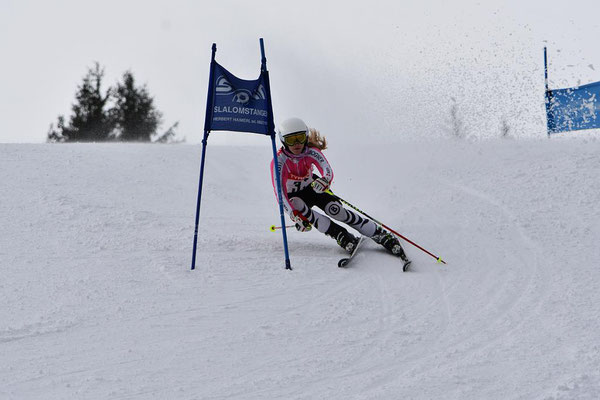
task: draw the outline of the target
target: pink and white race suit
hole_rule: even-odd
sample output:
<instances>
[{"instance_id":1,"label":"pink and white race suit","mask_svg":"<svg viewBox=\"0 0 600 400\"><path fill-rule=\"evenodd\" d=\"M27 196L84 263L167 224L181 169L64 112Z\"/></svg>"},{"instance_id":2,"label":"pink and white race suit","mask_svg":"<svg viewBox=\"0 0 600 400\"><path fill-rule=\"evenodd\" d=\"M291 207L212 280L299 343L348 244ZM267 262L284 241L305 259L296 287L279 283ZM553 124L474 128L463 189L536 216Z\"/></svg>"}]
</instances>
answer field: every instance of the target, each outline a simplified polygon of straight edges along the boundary
<instances>
[{"instance_id":1,"label":"pink and white race suit","mask_svg":"<svg viewBox=\"0 0 600 400\"><path fill-rule=\"evenodd\" d=\"M279 173L283 194L282 204L285 212L291 217L294 210L298 211L306 217L313 226L323 233L336 237L338 232L344 229L333 223L330 218L344 223L359 231L360 233L369 237L373 236L377 227L372 221L344 208L340 202L332 194L314 192L310 186L313 181L313 171L315 166L321 176L331 183L333 179L333 170L322 152L317 148L306 146L299 155L295 155L288 150L282 147L277 155L279 171L275 171L274 161L271 162L272 181L276 197L278 198L275 173ZM316 206L325 212L326 216L311 209Z\"/></svg>"},{"instance_id":2,"label":"pink and white race suit","mask_svg":"<svg viewBox=\"0 0 600 400\"><path fill-rule=\"evenodd\" d=\"M306 146L299 155L295 155L283 147L277 152L279 171L283 194L283 207L285 212L289 215L296 209L290 202L290 197L293 197L293 193L298 192L309 187L313 180L313 167L316 167L322 177L327 179L331 183L333 180L333 170L322 152L318 149L313 147ZM271 169L272 181L276 197L278 198L276 182L274 161L271 161Z\"/></svg>"}]
</instances>

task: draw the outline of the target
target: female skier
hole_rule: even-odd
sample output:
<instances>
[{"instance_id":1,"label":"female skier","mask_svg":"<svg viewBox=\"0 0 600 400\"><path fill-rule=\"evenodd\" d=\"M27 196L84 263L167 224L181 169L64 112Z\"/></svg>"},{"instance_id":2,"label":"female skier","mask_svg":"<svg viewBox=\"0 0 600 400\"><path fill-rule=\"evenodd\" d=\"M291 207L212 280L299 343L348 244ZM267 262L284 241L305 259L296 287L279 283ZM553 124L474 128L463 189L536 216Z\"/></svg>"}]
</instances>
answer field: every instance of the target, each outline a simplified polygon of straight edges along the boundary
<instances>
[{"instance_id":1,"label":"female skier","mask_svg":"<svg viewBox=\"0 0 600 400\"><path fill-rule=\"evenodd\" d=\"M315 129L309 129L300 118L291 118L282 122L278 129L278 135L283 145L277 154L279 171L275 171L274 161L271 162L272 179L277 199L276 172L281 180L284 210L295 224L296 229L302 232L310 231L313 225L318 231L336 240L338 244L348 252L352 252L358 242L356 237L331 219L339 221L355 229L363 235L369 237L405 262L408 260L397 238L377 224L370 220L344 208L340 202L327 191L333 180L332 168L321 151L326 148L327 142ZM313 166L317 168L320 176L313 175ZM315 206L322 210L326 215L314 210Z\"/></svg>"}]
</instances>

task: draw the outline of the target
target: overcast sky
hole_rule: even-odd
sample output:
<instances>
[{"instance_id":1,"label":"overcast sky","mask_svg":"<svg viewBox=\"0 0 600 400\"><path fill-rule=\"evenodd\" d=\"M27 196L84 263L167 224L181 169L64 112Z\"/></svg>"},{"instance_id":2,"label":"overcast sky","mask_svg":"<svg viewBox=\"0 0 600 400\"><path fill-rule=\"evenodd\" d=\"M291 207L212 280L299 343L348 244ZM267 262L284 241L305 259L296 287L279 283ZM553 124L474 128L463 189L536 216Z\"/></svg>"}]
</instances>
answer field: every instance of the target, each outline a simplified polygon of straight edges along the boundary
<instances>
[{"instance_id":1,"label":"overcast sky","mask_svg":"<svg viewBox=\"0 0 600 400\"><path fill-rule=\"evenodd\" d=\"M566 87L600 80L599 1L451 1L442 0L406 1L250 1L116 0L92 1L78 0L38 1L0 0L0 117L0 142L44 142L49 125L61 114L69 116L77 85L95 60L106 68L106 87L115 83L126 70L131 70L140 83L146 83L164 117L164 128L179 120L179 134L196 144L202 137L211 44L217 42L217 60L240 78L255 79L260 69L259 37L264 37L271 80L275 120L297 115L335 140L382 139L440 136L447 130L450 107L454 98L470 136L483 137L498 135L500 123L506 121L517 136L539 136L545 133L543 102L543 46L549 46L551 88ZM237 135L214 132L211 136L217 142L241 140Z\"/></svg>"}]
</instances>

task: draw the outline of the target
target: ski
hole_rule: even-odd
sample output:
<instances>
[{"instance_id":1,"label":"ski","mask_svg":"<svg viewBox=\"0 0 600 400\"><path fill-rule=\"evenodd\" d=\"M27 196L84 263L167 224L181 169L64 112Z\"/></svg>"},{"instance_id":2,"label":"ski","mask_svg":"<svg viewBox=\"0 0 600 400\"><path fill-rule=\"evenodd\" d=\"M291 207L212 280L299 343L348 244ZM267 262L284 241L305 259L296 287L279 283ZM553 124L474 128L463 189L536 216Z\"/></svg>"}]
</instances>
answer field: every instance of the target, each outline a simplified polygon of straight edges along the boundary
<instances>
[{"instance_id":1,"label":"ski","mask_svg":"<svg viewBox=\"0 0 600 400\"><path fill-rule=\"evenodd\" d=\"M344 258L340 259L338 263L338 267L343 268L347 266L348 264L356 254L361 244L364 240L366 236L361 236L359 240L349 257Z\"/></svg>"},{"instance_id":2,"label":"ski","mask_svg":"<svg viewBox=\"0 0 600 400\"><path fill-rule=\"evenodd\" d=\"M403 271L403 272L407 272L409 269L412 262L411 260L406 260L405 262L404 260Z\"/></svg>"}]
</instances>

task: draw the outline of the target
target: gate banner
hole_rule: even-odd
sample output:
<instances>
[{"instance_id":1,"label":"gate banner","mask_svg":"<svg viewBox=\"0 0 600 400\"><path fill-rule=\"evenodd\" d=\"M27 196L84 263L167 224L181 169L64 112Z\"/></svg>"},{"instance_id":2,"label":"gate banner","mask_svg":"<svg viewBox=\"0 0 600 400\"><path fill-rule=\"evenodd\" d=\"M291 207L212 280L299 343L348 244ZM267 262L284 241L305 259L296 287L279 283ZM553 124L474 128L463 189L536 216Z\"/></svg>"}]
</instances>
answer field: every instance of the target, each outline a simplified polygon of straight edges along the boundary
<instances>
[{"instance_id":1,"label":"gate banner","mask_svg":"<svg viewBox=\"0 0 600 400\"><path fill-rule=\"evenodd\" d=\"M600 81L586 85L572 88L548 90L546 94L546 107L548 122L548 133L554 133L578 130L600 128Z\"/></svg>"},{"instance_id":2,"label":"gate banner","mask_svg":"<svg viewBox=\"0 0 600 400\"><path fill-rule=\"evenodd\" d=\"M215 61L213 61L211 77L212 81L209 85L209 101L205 126L206 131L218 130L248 132L269 135L268 125L269 117L268 97L269 95L265 78L265 71L255 80L244 80L236 77Z\"/></svg>"}]
</instances>

